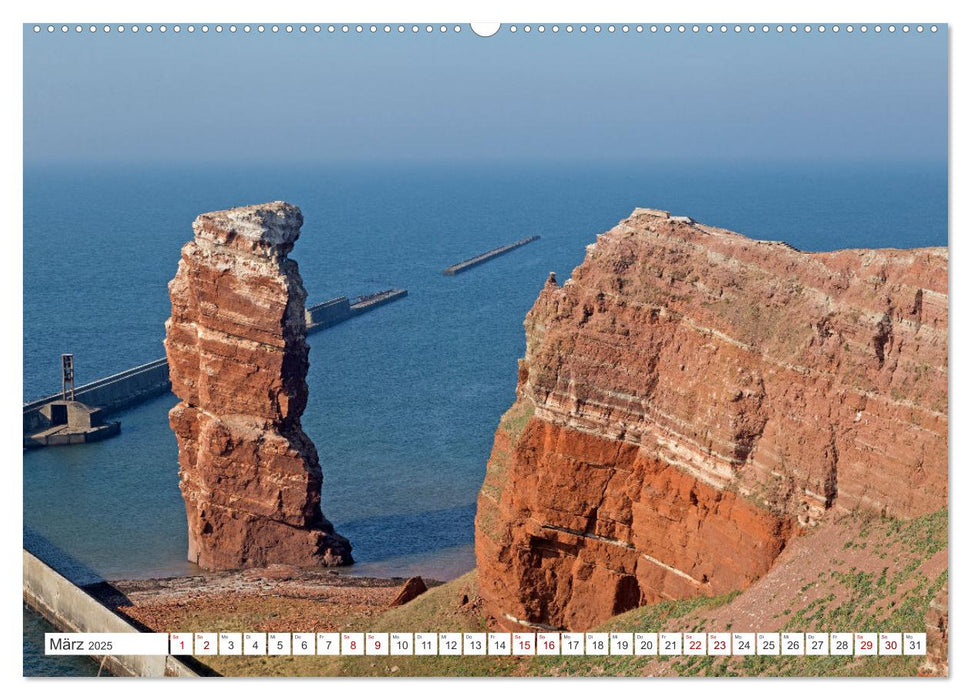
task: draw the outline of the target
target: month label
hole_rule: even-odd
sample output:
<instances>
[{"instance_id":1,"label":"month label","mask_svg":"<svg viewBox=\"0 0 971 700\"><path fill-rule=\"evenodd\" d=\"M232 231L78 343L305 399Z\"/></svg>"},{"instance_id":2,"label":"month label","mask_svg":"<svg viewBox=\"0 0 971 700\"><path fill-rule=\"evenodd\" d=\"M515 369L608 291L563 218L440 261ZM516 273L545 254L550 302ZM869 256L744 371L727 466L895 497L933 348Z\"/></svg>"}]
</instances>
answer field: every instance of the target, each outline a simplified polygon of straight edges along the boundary
<instances>
[{"instance_id":1,"label":"month label","mask_svg":"<svg viewBox=\"0 0 971 700\"><path fill-rule=\"evenodd\" d=\"M76 656L94 655L99 656L109 655L126 656L164 656L170 652L170 637L168 633L129 632L107 633L92 633L44 632L44 654L59 656L67 655Z\"/></svg>"}]
</instances>

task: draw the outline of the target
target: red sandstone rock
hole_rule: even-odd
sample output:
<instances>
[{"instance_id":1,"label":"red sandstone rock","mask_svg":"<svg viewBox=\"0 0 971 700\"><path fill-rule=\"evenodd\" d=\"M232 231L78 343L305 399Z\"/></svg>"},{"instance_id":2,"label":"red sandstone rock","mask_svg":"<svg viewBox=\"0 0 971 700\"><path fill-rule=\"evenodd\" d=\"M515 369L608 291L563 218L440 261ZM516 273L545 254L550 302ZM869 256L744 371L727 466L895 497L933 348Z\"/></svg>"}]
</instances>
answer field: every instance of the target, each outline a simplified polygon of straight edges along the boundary
<instances>
[{"instance_id":1,"label":"red sandstone rock","mask_svg":"<svg viewBox=\"0 0 971 700\"><path fill-rule=\"evenodd\" d=\"M416 598L428 590L426 585L421 577L412 577L407 580L395 598L390 604L391 607L401 606Z\"/></svg>"},{"instance_id":2,"label":"red sandstone rock","mask_svg":"<svg viewBox=\"0 0 971 700\"><path fill-rule=\"evenodd\" d=\"M927 652L925 661L920 670L921 675L936 676L948 676L949 638L948 584L946 583L930 603L926 616Z\"/></svg>"},{"instance_id":3,"label":"red sandstone rock","mask_svg":"<svg viewBox=\"0 0 971 700\"><path fill-rule=\"evenodd\" d=\"M300 418L306 405L308 390L305 379L309 364L304 305L306 296L296 263L286 257L298 237L303 220L299 208L281 201L200 215L193 224L195 239L184 247L176 276L169 285L173 314L166 324L166 346L173 392L182 400L170 411L170 422L179 442L180 486L186 504L189 534L188 559L209 570L286 564L297 566L352 564L349 541L336 534L320 510L321 471L315 446L301 429Z\"/></svg>"},{"instance_id":4,"label":"red sandstone rock","mask_svg":"<svg viewBox=\"0 0 971 700\"><path fill-rule=\"evenodd\" d=\"M759 241L650 210L637 211L588 247L588 256L561 288L551 276L526 319L527 351L520 364L516 403L501 420L478 502L476 540L480 593L495 624L510 629L541 625L583 630L627 609L656 601L724 593L748 586L767 571L789 537L829 512L861 508L907 518L943 508L947 494L947 251L943 248L802 253L783 243Z\"/></svg>"}]
</instances>

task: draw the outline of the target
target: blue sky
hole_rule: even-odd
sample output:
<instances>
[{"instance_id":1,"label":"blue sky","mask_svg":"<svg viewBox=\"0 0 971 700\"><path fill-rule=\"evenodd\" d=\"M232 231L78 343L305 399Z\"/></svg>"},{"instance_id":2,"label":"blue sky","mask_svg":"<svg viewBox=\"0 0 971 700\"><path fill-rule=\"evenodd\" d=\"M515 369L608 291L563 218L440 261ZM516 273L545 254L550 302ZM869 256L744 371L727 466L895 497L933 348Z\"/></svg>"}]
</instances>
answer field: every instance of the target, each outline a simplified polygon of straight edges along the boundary
<instances>
[{"instance_id":1,"label":"blue sky","mask_svg":"<svg viewBox=\"0 0 971 700\"><path fill-rule=\"evenodd\" d=\"M944 28L936 34L767 34L508 34L483 39L469 32L443 34L192 34L35 34L24 26L24 144L26 165L53 161L164 162L329 162L358 161L673 159L945 160L947 153L947 37Z\"/></svg>"}]
</instances>

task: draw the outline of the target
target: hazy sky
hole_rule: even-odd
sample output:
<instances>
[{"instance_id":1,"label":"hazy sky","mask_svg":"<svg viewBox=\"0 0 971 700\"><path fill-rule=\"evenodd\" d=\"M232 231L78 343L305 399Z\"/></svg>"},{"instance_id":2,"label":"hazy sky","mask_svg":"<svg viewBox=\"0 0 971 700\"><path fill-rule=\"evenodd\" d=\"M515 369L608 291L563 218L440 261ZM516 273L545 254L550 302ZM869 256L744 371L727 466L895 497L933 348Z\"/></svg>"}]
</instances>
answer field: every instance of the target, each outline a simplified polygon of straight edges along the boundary
<instances>
[{"instance_id":1,"label":"hazy sky","mask_svg":"<svg viewBox=\"0 0 971 700\"><path fill-rule=\"evenodd\" d=\"M522 34L478 38L465 27L461 34L261 34L74 34L35 34L24 27L24 142L26 164L53 160L162 161L301 161L482 159L703 158L945 159L947 150L947 30L932 34L760 34Z\"/></svg>"}]
</instances>

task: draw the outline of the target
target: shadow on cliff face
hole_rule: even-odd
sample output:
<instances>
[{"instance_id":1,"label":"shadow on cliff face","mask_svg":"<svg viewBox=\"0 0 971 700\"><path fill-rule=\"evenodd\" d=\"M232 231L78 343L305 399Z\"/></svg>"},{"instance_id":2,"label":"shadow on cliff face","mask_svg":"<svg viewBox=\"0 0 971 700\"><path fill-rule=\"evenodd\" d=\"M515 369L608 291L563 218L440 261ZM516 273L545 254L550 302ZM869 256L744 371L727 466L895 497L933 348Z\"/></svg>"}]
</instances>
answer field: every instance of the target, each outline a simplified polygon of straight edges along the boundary
<instances>
[{"instance_id":1,"label":"shadow on cliff face","mask_svg":"<svg viewBox=\"0 0 971 700\"><path fill-rule=\"evenodd\" d=\"M363 518L337 524L338 530L355 544L355 561L361 565L389 559L417 555L470 544L473 539L473 526L476 506L475 501L452 508L415 513L395 514ZM420 537L413 535L420 532Z\"/></svg>"}]
</instances>

